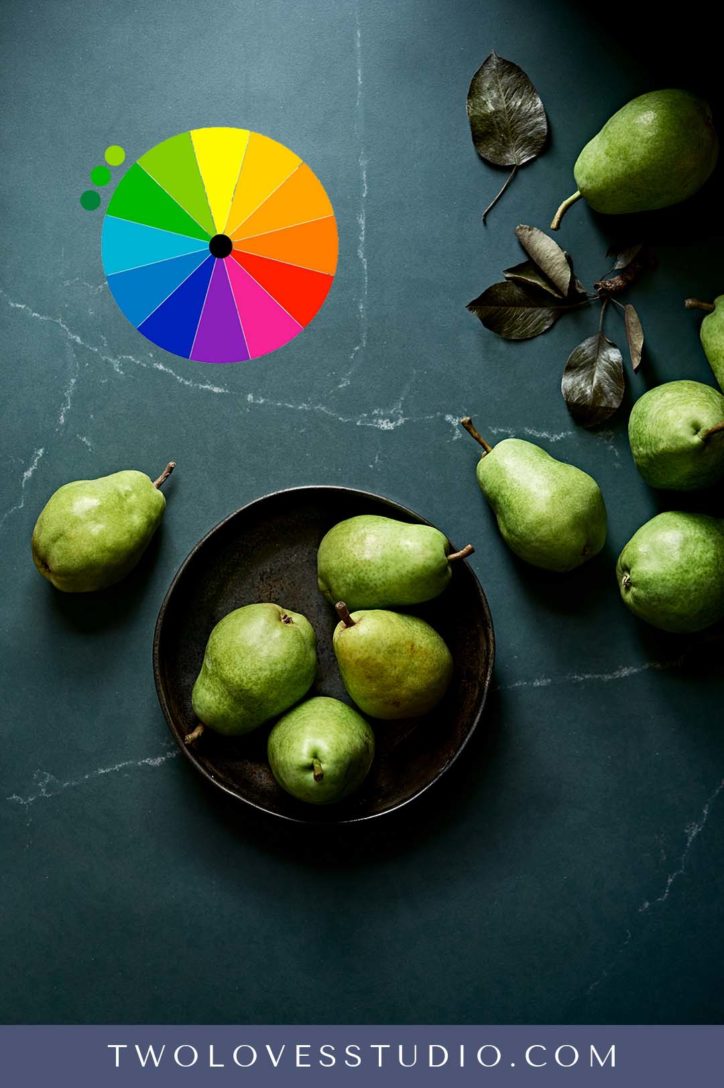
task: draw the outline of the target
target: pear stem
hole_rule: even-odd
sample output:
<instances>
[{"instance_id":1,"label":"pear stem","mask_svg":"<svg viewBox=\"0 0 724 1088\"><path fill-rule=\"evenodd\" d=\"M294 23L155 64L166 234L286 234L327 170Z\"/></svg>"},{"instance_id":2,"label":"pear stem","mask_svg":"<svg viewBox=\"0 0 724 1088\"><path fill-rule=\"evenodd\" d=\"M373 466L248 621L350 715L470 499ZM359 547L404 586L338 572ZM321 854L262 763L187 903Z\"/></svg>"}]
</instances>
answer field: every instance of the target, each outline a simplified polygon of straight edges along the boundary
<instances>
[{"instance_id":1,"label":"pear stem","mask_svg":"<svg viewBox=\"0 0 724 1088\"><path fill-rule=\"evenodd\" d=\"M191 744L202 736L205 731L205 726L200 722L192 731L184 736L184 742L187 746Z\"/></svg>"},{"instance_id":2,"label":"pear stem","mask_svg":"<svg viewBox=\"0 0 724 1088\"><path fill-rule=\"evenodd\" d=\"M160 488L176 467L176 462L171 460L167 465L159 477L153 481L153 486L156 488Z\"/></svg>"},{"instance_id":3,"label":"pear stem","mask_svg":"<svg viewBox=\"0 0 724 1088\"><path fill-rule=\"evenodd\" d=\"M704 431L701 435L702 441L707 442L712 437L717 434L724 432L724 420L723 420Z\"/></svg>"},{"instance_id":4,"label":"pear stem","mask_svg":"<svg viewBox=\"0 0 724 1088\"><path fill-rule=\"evenodd\" d=\"M551 229L556 230L559 228L562 218L571 206L582 197L582 193L578 190L576 192L563 201L556 212L550 225Z\"/></svg>"},{"instance_id":5,"label":"pear stem","mask_svg":"<svg viewBox=\"0 0 724 1088\"><path fill-rule=\"evenodd\" d=\"M340 601L335 606L338 615L343 624L348 628L354 626L355 622L352 618L348 608L344 602Z\"/></svg>"},{"instance_id":6,"label":"pear stem","mask_svg":"<svg viewBox=\"0 0 724 1088\"><path fill-rule=\"evenodd\" d=\"M513 167L509 175L496 195L485 209L482 215L482 222L485 226L487 217L490 212L504 194L507 189L516 175L518 170L518 164L513 166Z\"/></svg>"},{"instance_id":7,"label":"pear stem","mask_svg":"<svg viewBox=\"0 0 724 1088\"><path fill-rule=\"evenodd\" d=\"M468 544L461 550L448 554L447 559L450 562L466 558L474 552L474 545Z\"/></svg>"},{"instance_id":8,"label":"pear stem","mask_svg":"<svg viewBox=\"0 0 724 1088\"><path fill-rule=\"evenodd\" d=\"M470 417L464 417L460 419L460 423L467 432L473 437L476 442L482 446L486 454L491 452L493 447L485 440L475 427Z\"/></svg>"},{"instance_id":9,"label":"pear stem","mask_svg":"<svg viewBox=\"0 0 724 1088\"><path fill-rule=\"evenodd\" d=\"M313 777L315 782L320 782L324 776L324 772L321 763L316 757L313 761Z\"/></svg>"},{"instance_id":10,"label":"pear stem","mask_svg":"<svg viewBox=\"0 0 724 1088\"><path fill-rule=\"evenodd\" d=\"M683 305L688 309L698 309L707 312L713 312L715 309L715 305L695 298L686 298Z\"/></svg>"}]
</instances>

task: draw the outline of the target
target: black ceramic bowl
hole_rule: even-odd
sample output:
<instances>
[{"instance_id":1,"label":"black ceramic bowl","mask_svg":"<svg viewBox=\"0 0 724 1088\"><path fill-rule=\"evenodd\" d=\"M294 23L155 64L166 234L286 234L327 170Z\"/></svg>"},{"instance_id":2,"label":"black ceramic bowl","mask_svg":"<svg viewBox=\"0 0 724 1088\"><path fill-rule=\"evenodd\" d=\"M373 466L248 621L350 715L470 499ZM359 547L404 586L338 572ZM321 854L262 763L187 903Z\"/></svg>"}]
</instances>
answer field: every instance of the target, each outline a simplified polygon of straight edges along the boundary
<instances>
[{"instance_id":1,"label":"black ceramic bowl","mask_svg":"<svg viewBox=\"0 0 724 1088\"><path fill-rule=\"evenodd\" d=\"M171 732L192 765L215 786L257 810L293 822L337 824L365 820L394 811L422 794L450 767L465 746L481 718L493 665L494 635L487 600L473 570L462 560L455 563L450 585L438 599L410 610L431 622L446 640L455 661L454 679L444 701L427 717L396 722L372 722L376 736L376 754L372 769L359 792L339 804L318 807L297 802L276 784L266 759L267 726L238 739L219 736L210 730L188 747L182 738L196 726L190 698L211 629L225 614L245 604L267 600L307 615L317 634L319 669L311 694L325 694L349 702L337 670L331 637L338 617L316 588L316 552L323 535L338 521L358 514L378 514L414 523L425 520L392 501L364 492L333 486L313 486L287 490L264 496L227 517L198 543L177 572L158 614L152 657L158 696Z\"/></svg>"}]
</instances>

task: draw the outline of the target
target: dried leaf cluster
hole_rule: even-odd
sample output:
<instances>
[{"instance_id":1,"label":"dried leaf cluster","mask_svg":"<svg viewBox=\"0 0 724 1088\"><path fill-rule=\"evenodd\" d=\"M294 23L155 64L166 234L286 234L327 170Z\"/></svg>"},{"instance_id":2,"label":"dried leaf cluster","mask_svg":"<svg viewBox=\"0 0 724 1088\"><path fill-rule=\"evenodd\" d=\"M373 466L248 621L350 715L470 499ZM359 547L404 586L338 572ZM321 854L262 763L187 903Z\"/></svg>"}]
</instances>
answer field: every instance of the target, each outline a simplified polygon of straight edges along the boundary
<instances>
[{"instance_id":1,"label":"dried leaf cluster","mask_svg":"<svg viewBox=\"0 0 724 1088\"><path fill-rule=\"evenodd\" d=\"M522 340L533 338L545 332L566 313L598 303L601 307L598 331L576 347L565 364L561 386L562 394L573 417L584 426L595 426L609 418L621 404L625 389L623 358L619 349L604 333L604 320L610 303L621 309L632 368L635 372L641 364L644 336L640 319L632 303L621 304L616 297L631 286L651 263L651 254L642 245L628 246L617 253L611 273L595 283L590 294L575 276L572 259L551 237L535 227L520 224L514 231L527 259L503 271L504 279L492 285L468 304L468 309L478 317L484 326L505 339Z\"/></svg>"}]
</instances>

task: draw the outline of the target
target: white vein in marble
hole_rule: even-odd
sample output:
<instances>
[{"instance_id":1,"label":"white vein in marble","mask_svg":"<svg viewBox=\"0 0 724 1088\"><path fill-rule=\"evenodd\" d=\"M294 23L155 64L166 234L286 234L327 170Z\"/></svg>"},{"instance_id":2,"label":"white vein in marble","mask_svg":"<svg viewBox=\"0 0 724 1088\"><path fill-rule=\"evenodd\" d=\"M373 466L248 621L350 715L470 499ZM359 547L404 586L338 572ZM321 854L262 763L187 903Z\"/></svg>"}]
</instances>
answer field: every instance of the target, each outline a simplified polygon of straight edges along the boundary
<instances>
[{"instance_id":1,"label":"white vein in marble","mask_svg":"<svg viewBox=\"0 0 724 1088\"><path fill-rule=\"evenodd\" d=\"M527 679L520 679L506 684L500 685L499 690L503 691L524 688L543 688L556 685L575 684L594 682L601 682L605 683L628 679L651 670L662 671L678 668L684 663L685 655L667 660L654 660L641 663L637 665L621 665L609 671L601 672L577 672L548 676L540 676Z\"/></svg>"},{"instance_id":2,"label":"white vein in marble","mask_svg":"<svg viewBox=\"0 0 724 1088\"><path fill-rule=\"evenodd\" d=\"M158 767L179 755L179 749L173 749L156 756L150 756L135 760L126 760L110 766L101 767L73 779L59 780L48 772L39 769L34 772L31 792L24 796L14 793L6 797L6 801L22 806L27 807L39 800L51 798L67 790L77 788L99 778L131 769L147 767Z\"/></svg>"},{"instance_id":3,"label":"white vein in marble","mask_svg":"<svg viewBox=\"0 0 724 1088\"><path fill-rule=\"evenodd\" d=\"M464 436L459 424L460 413L436 412L417 415L405 414L403 403L409 389L410 381L396 402L388 408L376 408L357 416L343 414L324 404L310 401L297 403L244 393L207 381L198 382L184 376L149 354L144 358L128 354L113 354L108 349L84 340L61 317L42 313L25 303L11 298L6 291L0 288L0 295L11 309L31 319L56 326L67 340L76 347L84 349L111 366L116 373L123 375L125 364L161 372L183 386L207 393L239 397L248 404L281 410L320 414L341 424L392 432L407 424L425 424L438 421L445 422L452 430L450 441L457 441ZM489 433L509 435L522 433L556 442L579 437L574 430L557 432L498 426ZM66 389L58 423L65 423L71 397L77 381L77 374L74 381L72 376ZM609 432L602 432L595 437L605 443L618 456Z\"/></svg>"},{"instance_id":4,"label":"white vein in marble","mask_svg":"<svg viewBox=\"0 0 724 1088\"><path fill-rule=\"evenodd\" d=\"M23 472L20 479L20 497L18 502L3 513L0 517L0 528L2 528L8 518L15 513L23 509L25 504L25 493L27 485L36 471L45 453L45 447L39 447L34 450L30 460Z\"/></svg>"},{"instance_id":5,"label":"white vein in marble","mask_svg":"<svg viewBox=\"0 0 724 1088\"><path fill-rule=\"evenodd\" d=\"M63 393L56 425L56 430L61 430L65 425L68 415L70 411L80 372L80 365L71 346L69 346L69 352L71 359L71 365L69 378Z\"/></svg>"},{"instance_id":6,"label":"white vein in marble","mask_svg":"<svg viewBox=\"0 0 724 1088\"><path fill-rule=\"evenodd\" d=\"M674 884L680 877L684 875L688 858L694 843L705 827L709 817L712 806L724 789L724 779L722 779L707 800L699 817L687 825L684 829L685 844L676 869L668 874L662 891L655 899L644 901L638 909L640 913L645 914L659 904L666 902Z\"/></svg>"},{"instance_id":7,"label":"white vein in marble","mask_svg":"<svg viewBox=\"0 0 724 1088\"><path fill-rule=\"evenodd\" d=\"M704 829L709 819L712 807L724 790L724 779L722 779L707 799L698 818L686 825L684 829L684 848L676 868L667 875L663 889L660 894L651 900L646 900L638 907L638 914L646 916L655 908L668 901L673 885L685 874L688 860L694 844ZM587 995L591 994L606 980L621 958L626 949L633 943L633 929L627 928L625 938L600 974L591 984L586 991ZM665 854L659 841L660 853Z\"/></svg>"},{"instance_id":8,"label":"white vein in marble","mask_svg":"<svg viewBox=\"0 0 724 1088\"><path fill-rule=\"evenodd\" d=\"M233 395L233 391L225 387L209 382L196 382L183 376L174 370L157 360L149 353L146 360L129 354L113 354L107 350L84 340L72 330L62 317L44 314L35 310L25 303L12 299L5 290L0 288L0 295L11 309L22 313L31 319L57 326L66 338L73 344L88 351L105 362L109 363L117 374L125 374L123 367L127 363L146 369L153 369L167 374L181 385L216 394Z\"/></svg>"},{"instance_id":9,"label":"white vein in marble","mask_svg":"<svg viewBox=\"0 0 724 1088\"><path fill-rule=\"evenodd\" d=\"M76 285L84 287L92 293L99 294L104 291L106 285L105 281L95 284L93 284L79 277L73 277L73 278L62 281L62 287L70 287Z\"/></svg>"},{"instance_id":10,"label":"white vein in marble","mask_svg":"<svg viewBox=\"0 0 724 1088\"><path fill-rule=\"evenodd\" d=\"M342 389L349 385L353 374L366 349L368 336L368 309L369 275L366 245L368 181L368 160L365 143L364 105L363 96L364 80L361 26L359 4L355 10L355 51L356 73L355 132L359 147L358 158L358 166L360 177L360 204L356 219L358 228L357 254L361 275L361 286L357 305L358 325L358 339L349 356L350 365L346 373L339 382L338 389Z\"/></svg>"}]
</instances>

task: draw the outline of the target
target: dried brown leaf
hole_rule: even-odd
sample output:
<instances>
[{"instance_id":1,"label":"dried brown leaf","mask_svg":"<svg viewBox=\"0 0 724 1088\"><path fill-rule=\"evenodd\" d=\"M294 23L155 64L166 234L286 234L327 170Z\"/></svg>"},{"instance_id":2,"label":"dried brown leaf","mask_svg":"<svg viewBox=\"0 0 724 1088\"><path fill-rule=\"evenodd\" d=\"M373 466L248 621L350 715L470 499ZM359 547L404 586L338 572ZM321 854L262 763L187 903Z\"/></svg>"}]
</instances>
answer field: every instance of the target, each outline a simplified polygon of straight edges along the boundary
<instances>
[{"instance_id":1,"label":"dried brown leaf","mask_svg":"<svg viewBox=\"0 0 724 1088\"><path fill-rule=\"evenodd\" d=\"M629 303L624 307L624 321L631 362L634 373L638 370L641 363L644 340L644 331L638 314L633 305Z\"/></svg>"},{"instance_id":2,"label":"dried brown leaf","mask_svg":"<svg viewBox=\"0 0 724 1088\"><path fill-rule=\"evenodd\" d=\"M602 331L585 340L574 349L568 359L563 373L561 389L565 401L574 419L585 426L595 426L607 420L619 407L623 398L625 387L622 355L614 343L607 338Z\"/></svg>"},{"instance_id":3,"label":"dried brown leaf","mask_svg":"<svg viewBox=\"0 0 724 1088\"><path fill-rule=\"evenodd\" d=\"M510 279L493 285L468 304L467 309L478 317L484 326L505 339L514 340L530 339L547 331L566 310L566 306L558 304L551 296L531 288L526 288Z\"/></svg>"}]
</instances>

